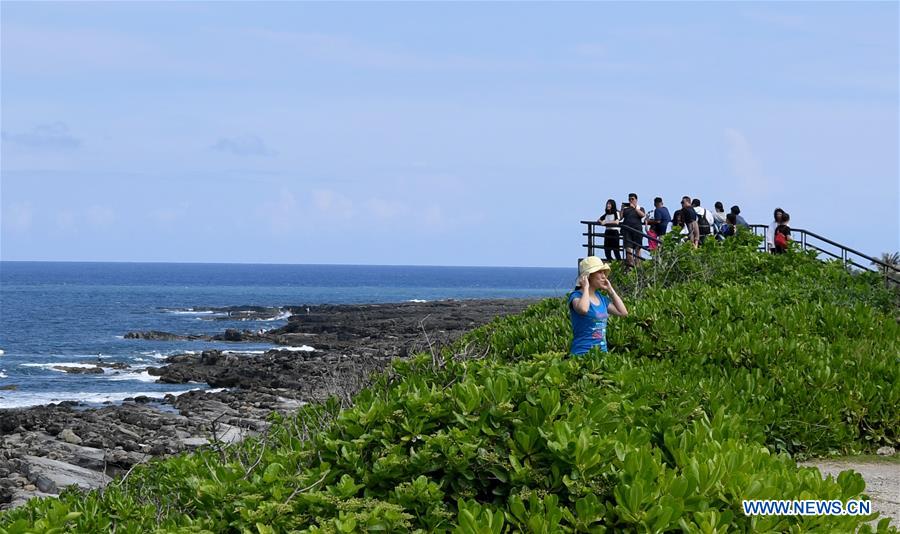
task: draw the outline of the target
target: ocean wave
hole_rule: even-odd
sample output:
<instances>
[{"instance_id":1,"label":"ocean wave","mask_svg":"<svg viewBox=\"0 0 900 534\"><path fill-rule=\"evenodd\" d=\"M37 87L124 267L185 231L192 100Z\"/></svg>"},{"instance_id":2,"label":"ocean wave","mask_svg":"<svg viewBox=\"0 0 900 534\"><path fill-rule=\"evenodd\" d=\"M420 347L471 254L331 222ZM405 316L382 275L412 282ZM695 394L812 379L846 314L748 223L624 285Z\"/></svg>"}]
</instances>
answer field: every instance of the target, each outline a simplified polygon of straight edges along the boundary
<instances>
[{"instance_id":1,"label":"ocean wave","mask_svg":"<svg viewBox=\"0 0 900 534\"><path fill-rule=\"evenodd\" d=\"M140 354L144 356L148 356L157 359L164 359L170 356L182 354L195 355L200 353L200 351L192 350L188 350L172 349L174 350L162 351L141 351ZM146 361L148 360L138 359L140 361Z\"/></svg>"},{"instance_id":2,"label":"ocean wave","mask_svg":"<svg viewBox=\"0 0 900 534\"><path fill-rule=\"evenodd\" d=\"M259 355L264 354L268 351L264 350L223 350L221 354L246 354Z\"/></svg>"},{"instance_id":3,"label":"ocean wave","mask_svg":"<svg viewBox=\"0 0 900 534\"><path fill-rule=\"evenodd\" d=\"M416 303L425 303L429 302L427 300L419 299L410 299L405 302Z\"/></svg>"},{"instance_id":4,"label":"ocean wave","mask_svg":"<svg viewBox=\"0 0 900 534\"><path fill-rule=\"evenodd\" d=\"M92 404L98 404L106 402L118 402L130 397L145 396L151 398L162 398L170 394L176 396L192 391L200 390L204 388L191 388L191 389L163 392L143 392L139 391L106 393L92 392L60 392L30 393L12 392L12 394L0 394L0 409L19 408L57 403L65 401L74 401Z\"/></svg>"},{"instance_id":5,"label":"ocean wave","mask_svg":"<svg viewBox=\"0 0 900 534\"><path fill-rule=\"evenodd\" d=\"M0 369L0 378L8 378L8 375L4 372L7 370L3 369Z\"/></svg>"},{"instance_id":6,"label":"ocean wave","mask_svg":"<svg viewBox=\"0 0 900 534\"><path fill-rule=\"evenodd\" d=\"M278 347L272 350L299 352L310 352L318 350L313 347L307 345L303 345L299 347Z\"/></svg>"},{"instance_id":7,"label":"ocean wave","mask_svg":"<svg viewBox=\"0 0 900 534\"><path fill-rule=\"evenodd\" d=\"M228 314L223 312L218 312L210 310L195 310L192 308L187 308L185 309L164 309L165 312L177 315L216 315L223 316Z\"/></svg>"},{"instance_id":8,"label":"ocean wave","mask_svg":"<svg viewBox=\"0 0 900 534\"><path fill-rule=\"evenodd\" d=\"M272 318L258 319L258 321L264 322L268 322L289 319L293 314L289 311L285 311Z\"/></svg>"},{"instance_id":9,"label":"ocean wave","mask_svg":"<svg viewBox=\"0 0 900 534\"><path fill-rule=\"evenodd\" d=\"M129 381L127 380L146 382L157 382L158 378L157 376L150 375L148 371L143 371L141 372L120 372L108 375L108 379L114 381Z\"/></svg>"}]
</instances>

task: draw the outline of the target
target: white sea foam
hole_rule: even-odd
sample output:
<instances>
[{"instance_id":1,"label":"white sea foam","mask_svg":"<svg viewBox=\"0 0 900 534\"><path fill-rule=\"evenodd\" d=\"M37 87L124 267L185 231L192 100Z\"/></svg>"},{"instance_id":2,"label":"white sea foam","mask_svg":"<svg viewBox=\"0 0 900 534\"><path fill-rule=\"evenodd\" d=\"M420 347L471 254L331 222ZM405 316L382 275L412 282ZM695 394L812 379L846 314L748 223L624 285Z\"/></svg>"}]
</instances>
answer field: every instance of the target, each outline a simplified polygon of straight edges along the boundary
<instances>
[{"instance_id":1,"label":"white sea foam","mask_svg":"<svg viewBox=\"0 0 900 534\"><path fill-rule=\"evenodd\" d=\"M210 310L195 310L192 308L188 308L186 309L166 309L165 312L180 315L225 315L221 312L217 312Z\"/></svg>"},{"instance_id":2,"label":"white sea foam","mask_svg":"<svg viewBox=\"0 0 900 534\"><path fill-rule=\"evenodd\" d=\"M91 368L97 367L97 365L84 363L70 362L61 362L57 363L24 363L19 365L23 367L30 367L41 368L61 372L66 372L63 370L55 368L57 367Z\"/></svg>"},{"instance_id":3,"label":"white sea foam","mask_svg":"<svg viewBox=\"0 0 900 534\"><path fill-rule=\"evenodd\" d=\"M415 303L424 303L428 302L427 300L419 299L410 299L406 301L408 302Z\"/></svg>"},{"instance_id":4,"label":"white sea foam","mask_svg":"<svg viewBox=\"0 0 900 534\"><path fill-rule=\"evenodd\" d=\"M141 372L120 372L109 375L109 379L113 381L124 381L128 380L146 382L156 382L159 378L156 376L150 375L148 371L143 371Z\"/></svg>"},{"instance_id":5,"label":"white sea foam","mask_svg":"<svg viewBox=\"0 0 900 534\"><path fill-rule=\"evenodd\" d=\"M190 391L199 390L203 388L190 388L192 389L166 392L142 392L138 391L130 392L101 393L95 392L57 392L35 393L7 392L0 392L0 409L27 407L67 401L75 401L89 403L117 402L131 397L144 396L152 398L163 398L169 394L177 396Z\"/></svg>"},{"instance_id":6,"label":"white sea foam","mask_svg":"<svg viewBox=\"0 0 900 534\"><path fill-rule=\"evenodd\" d=\"M313 347L307 345L303 345L299 347L278 347L274 350L288 351L297 352L310 352L318 350Z\"/></svg>"},{"instance_id":7,"label":"white sea foam","mask_svg":"<svg viewBox=\"0 0 900 534\"><path fill-rule=\"evenodd\" d=\"M0 349L0 356L4 355L5 354L4 350Z\"/></svg>"},{"instance_id":8,"label":"white sea foam","mask_svg":"<svg viewBox=\"0 0 900 534\"><path fill-rule=\"evenodd\" d=\"M157 359L164 359L170 356L178 354L187 354L192 355L199 354L201 351L189 350L180 350L176 349L163 352L157 351L143 351L139 353L143 355L151 357ZM146 360L139 360L142 361L148 361Z\"/></svg>"},{"instance_id":9,"label":"white sea foam","mask_svg":"<svg viewBox=\"0 0 900 534\"><path fill-rule=\"evenodd\" d=\"M258 355L265 354L266 350L225 350L221 352L224 354L249 354Z\"/></svg>"},{"instance_id":10,"label":"white sea foam","mask_svg":"<svg viewBox=\"0 0 900 534\"><path fill-rule=\"evenodd\" d=\"M289 311L285 311L274 317L263 319L259 319L259 321L263 321L266 322L282 320L290 318L293 314Z\"/></svg>"},{"instance_id":11,"label":"white sea foam","mask_svg":"<svg viewBox=\"0 0 900 534\"><path fill-rule=\"evenodd\" d=\"M6 374L5 373L6 370L4 369L0 369L0 378L8 378L8 375Z\"/></svg>"}]
</instances>

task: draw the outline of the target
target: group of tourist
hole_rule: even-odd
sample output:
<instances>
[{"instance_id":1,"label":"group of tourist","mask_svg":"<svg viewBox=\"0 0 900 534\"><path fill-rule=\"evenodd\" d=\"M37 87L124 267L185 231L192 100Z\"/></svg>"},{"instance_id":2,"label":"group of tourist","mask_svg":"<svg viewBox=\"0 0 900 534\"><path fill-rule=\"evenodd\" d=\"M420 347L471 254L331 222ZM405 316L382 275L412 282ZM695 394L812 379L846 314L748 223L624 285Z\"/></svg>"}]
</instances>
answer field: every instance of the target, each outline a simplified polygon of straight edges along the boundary
<instances>
[{"instance_id":1,"label":"group of tourist","mask_svg":"<svg viewBox=\"0 0 900 534\"><path fill-rule=\"evenodd\" d=\"M597 220L604 228L604 249L607 262L621 259L619 243L621 238L624 245L626 266L630 268L639 257L644 233L649 237L648 249L654 250L659 246L660 238L672 229L676 229L690 240L695 248L711 235L720 240L735 235L741 227L751 228L740 214L740 208L735 205L726 214L722 202L715 202L713 213L703 207L699 199L684 196L681 200L681 208L671 214L660 196L654 199L654 208L648 211L638 204L638 194L631 193L618 210L613 199L607 201L604 214ZM606 332L609 315L625 316L629 313L625 304L614 288L609 276L611 266L594 255L581 260L576 288L569 296L568 304L573 336L569 354L583 355L596 348L603 352L607 351ZM777 254L787 251L790 239L790 215L780 208L776 208L766 234L767 250Z\"/></svg>"},{"instance_id":2,"label":"group of tourist","mask_svg":"<svg viewBox=\"0 0 900 534\"><path fill-rule=\"evenodd\" d=\"M638 202L638 194L630 193L627 202L622 202L618 209L614 199L607 200L603 215L597 220L604 228L604 252L607 261L622 260L621 249L624 248L626 266L633 267L636 260L640 260L644 234L649 237L648 248L652 251L658 247L662 236L675 228L698 248L710 235L717 239L723 239L734 235L740 227L749 228L748 224L741 215L740 207L734 204L726 214L722 201L715 202L713 211L706 209L698 198L682 197L679 209L671 213L660 196L655 198L653 210L645 210ZM767 249L776 253L785 251L790 238L789 215L778 207L774 214L774 220L767 232Z\"/></svg>"}]
</instances>

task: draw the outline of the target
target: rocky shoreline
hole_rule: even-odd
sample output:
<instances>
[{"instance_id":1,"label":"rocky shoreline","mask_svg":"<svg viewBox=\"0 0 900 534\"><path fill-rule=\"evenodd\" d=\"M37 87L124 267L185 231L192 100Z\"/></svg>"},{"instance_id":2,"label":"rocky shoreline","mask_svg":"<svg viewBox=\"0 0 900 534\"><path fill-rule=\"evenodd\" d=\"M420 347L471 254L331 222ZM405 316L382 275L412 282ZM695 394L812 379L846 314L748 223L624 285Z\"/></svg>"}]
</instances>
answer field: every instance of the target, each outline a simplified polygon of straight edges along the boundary
<instances>
[{"instance_id":1,"label":"rocky shoreline","mask_svg":"<svg viewBox=\"0 0 900 534\"><path fill-rule=\"evenodd\" d=\"M293 306L287 326L269 331L227 331L207 339L240 342L267 342L283 346L261 354L241 353L238 345L235 350L180 354L169 357L161 367L148 369L149 373L168 383L204 383L214 389L156 399L137 397L98 408L68 402L28 408L0 410L0 510L19 506L32 497L54 495L72 483L84 488L98 488L137 464L159 456L175 454L214 442L231 443L265 430L270 412L289 413L304 404L336 396L346 400L365 385L371 373L385 368L391 360L446 345L464 333L497 317L522 311L535 300L495 299L360 305ZM135 332L125 334L136 339L194 340L198 337L162 332ZM228 308L224 313L248 316L275 312L251 307ZM97 368L76 368L67 372L103 372L104 363L98 361Z\"/></svg>"}]
</instances>

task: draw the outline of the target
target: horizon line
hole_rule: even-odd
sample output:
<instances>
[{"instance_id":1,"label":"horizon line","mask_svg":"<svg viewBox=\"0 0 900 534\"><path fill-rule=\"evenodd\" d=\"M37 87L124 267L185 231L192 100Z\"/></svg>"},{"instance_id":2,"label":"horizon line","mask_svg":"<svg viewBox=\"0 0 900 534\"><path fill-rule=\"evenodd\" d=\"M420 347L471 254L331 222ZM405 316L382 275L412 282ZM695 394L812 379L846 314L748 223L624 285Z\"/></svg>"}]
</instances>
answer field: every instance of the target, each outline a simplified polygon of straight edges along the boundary
<instances>
[{"instance_id":1,"label":"horizon line","mask_svg":"<svg viewBox=\"0 0 900 534\"><path fill-rule=\"evenodd\" d=\"M366 267L430 267L453 268L484 268L507 269L568 269L571 267L553 266L515 266L493 265L446 265L424 264L362 264L340 263L308 263L234 262L170 261L143 261L121 260L110 261L104 260L6 260L0 259L0 263L61 263L84 264L149 264L172 265L236 265L259 266L317 266L326 267L343 266Z\"/></svg>"}]
</instances>

